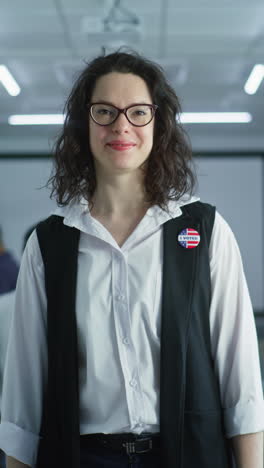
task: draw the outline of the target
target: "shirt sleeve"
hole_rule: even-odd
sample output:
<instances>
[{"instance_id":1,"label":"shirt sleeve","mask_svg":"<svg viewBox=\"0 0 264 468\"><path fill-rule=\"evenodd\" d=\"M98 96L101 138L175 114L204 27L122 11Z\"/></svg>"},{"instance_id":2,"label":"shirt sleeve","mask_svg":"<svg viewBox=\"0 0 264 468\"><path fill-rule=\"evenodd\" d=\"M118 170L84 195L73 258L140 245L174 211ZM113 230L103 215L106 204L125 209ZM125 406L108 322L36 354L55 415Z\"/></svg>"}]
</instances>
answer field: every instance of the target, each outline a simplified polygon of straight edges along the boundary
<instances>
[{"instance_id":1,"label":"shirt sleeve","mask_svg":"<svg viewBox=\"0 0 264 468\"><path fill-rule=\"evenodd\" d=\"M256 329L253 312L243 268L240 252L232 230L217 211L209 250L212 288L212 298L210 312L211 344L216 374L219 380L221 400L224 413L225 435L229 438L236 435L259 432L264 430L264 404Z\"/></svg>"},{"instance_id":2,"label":"shirt sleeve","mask_svg":"<svg viewBox=\"0 0 264 468\"><path fill-rule=\"evenodd\" d=\"M47 310L44 280L44 270L36 232L33 231L23 255L18 279L15 302L15 307L12 315L7 350L3 382L2 409L0 429L0 447L6 454L15 458L24 463L34 467L36 463L42 414L42 406L43 390L47 377L47 340L46 336L47 320L46 308Z\"/></svg>"}]
</instances>

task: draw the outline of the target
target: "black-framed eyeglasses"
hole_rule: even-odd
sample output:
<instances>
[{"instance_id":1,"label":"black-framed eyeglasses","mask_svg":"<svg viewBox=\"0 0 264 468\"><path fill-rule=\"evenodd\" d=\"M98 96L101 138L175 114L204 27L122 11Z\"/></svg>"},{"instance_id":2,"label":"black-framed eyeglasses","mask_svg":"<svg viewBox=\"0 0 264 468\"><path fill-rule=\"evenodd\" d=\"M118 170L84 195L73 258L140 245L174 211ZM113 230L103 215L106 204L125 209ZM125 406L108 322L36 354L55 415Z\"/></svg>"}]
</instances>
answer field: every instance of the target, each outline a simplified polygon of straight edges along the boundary
<instances>
[{"instance_id":1,"label":"black-framed eyeglasses","mask_svg":"<svg viewBox=\"0 0 264 468\"><path fill-rule=\"evenodd\" d=\"M134 104L123 109L117 107L106 103L100 103L96 102L88 105L90 115L94 122L102 126L106 126L110 125L115 122L121 113L125 115L129 123L137 127L142 127L150 123L152 120L158 107L157 105L151 104Z\"/></svg>"}]
</instances>

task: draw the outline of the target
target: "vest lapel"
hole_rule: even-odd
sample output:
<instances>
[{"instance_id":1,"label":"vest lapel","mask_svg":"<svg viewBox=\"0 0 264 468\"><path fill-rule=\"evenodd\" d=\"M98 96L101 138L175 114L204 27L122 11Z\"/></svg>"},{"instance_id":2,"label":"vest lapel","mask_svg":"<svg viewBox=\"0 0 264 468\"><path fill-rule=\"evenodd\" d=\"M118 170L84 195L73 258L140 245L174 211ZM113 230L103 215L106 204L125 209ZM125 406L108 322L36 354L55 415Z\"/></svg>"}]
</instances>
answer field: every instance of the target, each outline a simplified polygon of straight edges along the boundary
<instances>
[{"instance_id":1,"label":"vest lapel","mask_svg":"<svg viewBox=\"0 0 264 468\"><path fill-rule=\"evenodd\" d=\"M79 404L77 332L75 306L76 298L77 264L80 232L76 229L64 225L62 217L52 216L45 222L41 223L38 227L37 232L45 268L45 279L48 308L48 331L47 335L48 347L48 383L43 406L42 428L38 454L37 468L54 468L60 466L67 468L76 468L79 464Z\"/></svg>"},{"instance_id":2,"label":"vest lapel","mask_svg":"<svg viewBox=\"0 0 264 468\"><path fill-rule=\"evenodd\" d=\"M183 229L193 228L200 232L200 226L199 221L184 213L181 217L171 220L164 224L163 286L162 301L160 381L160 419L161 435L163 443L163 457L166 461L165 466L181 467L182 455L183 416L185 392L185 371L186 353L188 341L188 330L191 317L191 308L195 277L200 246L187 250L178 243L178 235Z\"/></svg>"}]
</instances>

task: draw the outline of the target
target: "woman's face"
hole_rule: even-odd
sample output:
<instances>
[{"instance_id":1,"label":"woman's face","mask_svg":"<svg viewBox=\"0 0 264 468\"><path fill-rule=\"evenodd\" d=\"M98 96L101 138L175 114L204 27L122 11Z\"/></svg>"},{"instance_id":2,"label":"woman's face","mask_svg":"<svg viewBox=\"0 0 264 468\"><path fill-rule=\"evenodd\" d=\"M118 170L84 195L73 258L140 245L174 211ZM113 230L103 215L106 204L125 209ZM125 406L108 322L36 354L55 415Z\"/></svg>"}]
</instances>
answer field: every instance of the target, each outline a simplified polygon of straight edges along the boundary
<instances>
[{"instance_id":1,"label":"woman's face","mask_svg":"<svg viewBox=\"0 0 264 468\"><path fill-rule=\"evenodd\" d=\"M153 145L154 119L147 125L143 127L136 127L129 123L125 115L121 113L115 122L107 126L101 126L96 123L89 117L90 148L93 153L97 175L103 174L110 175L137 172L139 173L139 169L147 159L151 151ZM144 80L138 76L130 73L124 73L112 72L103 76L98 79L91 99L91 103L108 103L122 109L138 103L153 104L148 88Z\"/></svg>"}]
</instances>

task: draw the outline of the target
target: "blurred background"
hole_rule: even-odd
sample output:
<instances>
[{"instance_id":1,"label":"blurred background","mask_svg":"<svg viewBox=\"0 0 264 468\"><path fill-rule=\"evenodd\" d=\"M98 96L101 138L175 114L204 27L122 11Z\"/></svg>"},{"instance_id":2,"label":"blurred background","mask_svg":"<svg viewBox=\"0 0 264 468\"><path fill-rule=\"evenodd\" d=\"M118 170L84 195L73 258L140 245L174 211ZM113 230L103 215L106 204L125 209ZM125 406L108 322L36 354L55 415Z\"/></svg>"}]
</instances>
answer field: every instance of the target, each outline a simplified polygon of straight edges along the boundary
<instances>
[{"instance_id":1,"label":"blurred background","mask_svg":"<svg viewBox=\"0 0 264 468\"><path fill-rule=\"evenodd\" d=\"M186 0L182 3L171 0L48 0L44 2L33 0L1 0L0 9L0 223L5 244L20 262L24 232L33 224L49 215L54 206L46 189L41 189L50 175L52 147L62 121L63 106L73 83L85 63L100 53L103 46L109 52L123 45L127 45L160 64L180 99L183 111L181 119L191 139L199 182L197 191L203 200L214 204L227 220L234 231L240 247L255 313L263 366L264 314L264 252L263 248L264 232L263 206L264 154L264 0ZM43 122L37 125L39 114Z\"/></svg>"}]
</instances>

